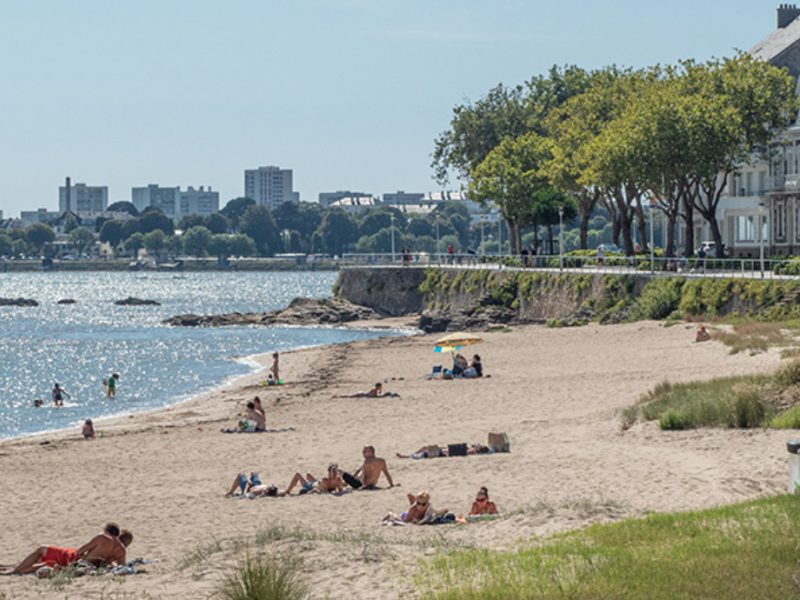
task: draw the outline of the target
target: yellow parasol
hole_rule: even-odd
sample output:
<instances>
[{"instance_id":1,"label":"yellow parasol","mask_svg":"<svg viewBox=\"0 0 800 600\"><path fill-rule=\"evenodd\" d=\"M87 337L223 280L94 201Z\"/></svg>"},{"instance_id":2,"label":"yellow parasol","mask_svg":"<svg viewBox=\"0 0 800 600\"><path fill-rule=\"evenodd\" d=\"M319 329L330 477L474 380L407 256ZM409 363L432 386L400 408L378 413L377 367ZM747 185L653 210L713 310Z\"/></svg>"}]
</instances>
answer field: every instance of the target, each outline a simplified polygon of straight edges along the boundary
<instances>
[{"instance_id":1,"label":"yellow parasol","mask_svg":"<svg viewBox=\"0 0 800 600\"><path fill-rule=\"evenodd\" d=\"M482 338L466 332L457 332L446 336L436 341L436 347L434 348L434 352L441 353L454 351L466 346L473 344L482 343Z\"/></svg>"}]
</instances>

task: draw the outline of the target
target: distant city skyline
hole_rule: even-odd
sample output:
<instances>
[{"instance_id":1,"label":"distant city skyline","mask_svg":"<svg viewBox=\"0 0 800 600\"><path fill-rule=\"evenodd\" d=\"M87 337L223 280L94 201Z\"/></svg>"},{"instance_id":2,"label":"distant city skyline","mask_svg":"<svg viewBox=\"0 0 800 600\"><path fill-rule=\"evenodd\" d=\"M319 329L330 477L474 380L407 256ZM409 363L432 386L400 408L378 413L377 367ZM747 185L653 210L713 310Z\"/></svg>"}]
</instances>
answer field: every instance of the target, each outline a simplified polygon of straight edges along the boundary
<instances>
[{"instance_id":1,"label":"distant city skyline","mask_svg":"<svg viewBox=\"0 0 800 600\"><path fill-rule=\"evenodd\" d=\"M740 7L718 0L653 4L629 1L551 3L520 0L476 1L299 0L289 3L245 1L221 4L205 0L106 4L97 0L44 0L34 3L2 3L0 15L6 31L0 41L0 73L6 90L0 101L0 207L7 219L25 210L58 209L58 189L66 179L109 188L108 203L131 199L131 189L154 183L167 187L203 184L219 192L219 205L244 194L243 170L270 164L293 170L293 184L301 199L316 202L320 192L359 190L379 196L394 189L426 193L441 189L431 178L430 157L437 134L447 129L454 105L479 98L496 84L516 85L546 71L554 64L574 64L591 69L614 63L631 67L732 55L735 48L746 50L775 29L778 3L759 0Z\"/></svg>"}]
</instances>

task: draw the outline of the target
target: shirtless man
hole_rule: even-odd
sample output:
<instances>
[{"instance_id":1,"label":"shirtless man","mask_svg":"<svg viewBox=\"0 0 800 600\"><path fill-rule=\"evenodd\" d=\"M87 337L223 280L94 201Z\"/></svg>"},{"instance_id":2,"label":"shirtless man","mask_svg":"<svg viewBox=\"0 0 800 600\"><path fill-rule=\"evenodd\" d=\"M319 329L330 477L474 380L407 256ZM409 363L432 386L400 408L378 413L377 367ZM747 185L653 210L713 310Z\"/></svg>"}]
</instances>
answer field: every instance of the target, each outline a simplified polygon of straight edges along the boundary
<instances>
[{"instance_id":1,"label":"shirtless man","mask_svg":"<svg viewBox=\"0 0 800 600\"><path fill-rule=\"evenodd\" d=\"M239 487L242 494L251 494L255 496L285 497L289 492L286 490L279 490L276 485L268 484L262 484L257 473L251 473L249 482L246 473L239 473L234 480L230 489L226 496L232 496L235 492L236 488Z\"/></svg>"},{"instance_id":2,"label":"shirtless man","mask_svg":"<svg viewBox=\"0 0 800 600\"><path fill-rule=\"evenodd\" d=\"M266 428L266 421L263 409L259 413L254 402L248 402L246 416L247 420L252 420L255 424L255 431L264 431Z\"/></svg>"},{"instance_id":3,"label":"shirtless man","mask_svg":"<svg viewBox=\"0 0 800 600\"><path fill-rule=\"evenodd\" d=\"M353 474L345 473L342 476L345 482L355 489L375 490L381 474L385 475L390 487L394 487L393 481L388 471L387 465L384 459L375 456L375 450L373 446L370 445L363 447L362 454L364 458L364 462L360 468Z\"/></svg>"},{"instance_id":4,"label":"shirtless man","mask_svg":"<svg viewBox=\"0 0 800 600\"><path fill-rule=\"evenodd\" d=\"M0 570L0 575L10 575L35 573L40 567L47 566L53 568L64 568L80 559L87 561L97 567L125 564L126 554L126 546L132 542L133 536L129 531L124 530L125 538L118 538L121 534L118 526L112 523L108 523L103 533L99 534L78 549L64 548L52 546L42 546L38 548L15 567Z\"/></svg>"},{"instance_id":5,"label":"shirtless man","mask_svg":"<svg viewBox=\"0 0 800 600\"><path fill-rule=\"evenodd\" d=\"M52 391L52 398L56 407L63 406L63 395L65 395L71 399L71 397L64 389L60 387L59 383L55 383L54 387Z\"/></svg>"}]
</instances>

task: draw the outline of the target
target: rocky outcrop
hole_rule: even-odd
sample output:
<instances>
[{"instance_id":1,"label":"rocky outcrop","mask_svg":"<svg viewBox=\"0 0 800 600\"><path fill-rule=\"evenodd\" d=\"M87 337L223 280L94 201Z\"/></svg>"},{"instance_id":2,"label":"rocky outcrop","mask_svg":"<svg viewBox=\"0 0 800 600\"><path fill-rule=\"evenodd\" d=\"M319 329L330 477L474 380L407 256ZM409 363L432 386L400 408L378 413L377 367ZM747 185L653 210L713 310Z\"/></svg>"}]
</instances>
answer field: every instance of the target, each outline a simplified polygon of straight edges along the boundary
<instances>
[{"instance_id":1,"label":"rocky outcrop","mask_svg":"<svg viewBox=\"0 0 800 600\"><path fill-rule=\"evenodd\" d=\"M411 268L365 268L361 269L341 269L335 289L336 296L343 298L357 305L368 307L385 316L402 316L423 311L426 306L426 300L419 288L426 279L426 270Z\"/></svg>"},{"instance_id":2,"label":"rocky outcrop","mask_svg":"<svg viewBox=\"0 0 800 600\"><path fill-rule=\"evenodd\" d=\"M162 305L158 302L153 300L134 298L136 297L128 297L128 298L114 302L115 305L126 306L158 306Z\"/></svg>"},{"instance_id":3,"label":"rocky outcrop","mask_svg":"<svg viewBox=\"0 0 800 600\"><path fill-rule=\"evenodd\" d=\"M35 307L39 306L38 302L32 299L18 298L15 299L11 298L0 298L0 306L7 306L30 307Z\"/></svg>"},{"instance_id":4,"label":"rocky outcrop","mask_svg":"<svg viewBox=\"0 0 800 600\"><path fill-rule=\"evenodd\" d=\"M359 306L340 298L313 300L305 298L297 298L291 302L288 308L266 313L235 313L205 316L195 315L179 315L163 321L167 325L187 327L205 326L209 327L218 326L251 325L267 326L274 325L336 325L361 320L379 319L380 317L375 311L367 307Z\"/></svg>"},{"instance_id":5,"label":"rocky outcrop","mask_svg":"<svg viewBox=\"0 0 800 600\"><path fill-rule=\"evenodd\" d=\"M72 299L62 299L57 302L57 304L62 305L76 304L76 300Z\"/></svg>"}]
</instances>

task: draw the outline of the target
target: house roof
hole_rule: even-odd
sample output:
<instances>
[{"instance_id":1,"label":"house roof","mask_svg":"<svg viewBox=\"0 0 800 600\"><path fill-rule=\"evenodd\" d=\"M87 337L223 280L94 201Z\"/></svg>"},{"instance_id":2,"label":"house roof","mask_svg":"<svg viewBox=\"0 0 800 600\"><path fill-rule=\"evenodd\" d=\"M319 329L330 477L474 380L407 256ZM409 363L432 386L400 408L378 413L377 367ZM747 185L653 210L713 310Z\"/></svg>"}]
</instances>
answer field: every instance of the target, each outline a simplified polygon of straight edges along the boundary
<instances>
[{"instance_id":1,"label":"house roof","mask_svg":"<svg viewBox=\"0 0 800 600\"><path fill-rule=\"evenodd\" d=\"M778 28L748 51L752 56L768 61L772 61L792 46L800 41L800 19L796 19L784 28Z\"/></svg>"}]
</instances>

